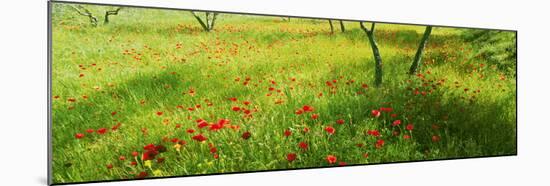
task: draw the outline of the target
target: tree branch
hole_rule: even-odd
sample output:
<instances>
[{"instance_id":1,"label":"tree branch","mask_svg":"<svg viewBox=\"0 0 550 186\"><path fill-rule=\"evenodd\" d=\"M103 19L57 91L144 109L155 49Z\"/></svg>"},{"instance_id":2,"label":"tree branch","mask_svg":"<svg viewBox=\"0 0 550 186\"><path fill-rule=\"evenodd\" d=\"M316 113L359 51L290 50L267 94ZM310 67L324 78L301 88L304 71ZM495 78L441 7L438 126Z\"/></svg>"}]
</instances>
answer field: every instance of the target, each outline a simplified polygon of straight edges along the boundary
<instances>
[{"instance_id":1,"label":"tree branch","mask_svg":"<svg viewBox=\"0 0 550 186\"><path fill-rule=\"evenodd\" d=\"M89 18L91 23L93 26L97 26L97 18L94 16L93 16L91 12L82 6L77 4L78 8L72 5L70 7L76 11L79 14L83 16L85 16Z\"/></svg>"},{"instance_id":2,"label":"tree branch","mask_svg":"<svg viewBox=\"0 0 550 186\"><path fill-rule=\"evenodd\" d=\"M110 23L109 22L109 16L112 15L118 15L118 12L123 8L121 7L116 8L118 9L106 11L104 20L104 24Z\"/></svg>"}]
</instances>

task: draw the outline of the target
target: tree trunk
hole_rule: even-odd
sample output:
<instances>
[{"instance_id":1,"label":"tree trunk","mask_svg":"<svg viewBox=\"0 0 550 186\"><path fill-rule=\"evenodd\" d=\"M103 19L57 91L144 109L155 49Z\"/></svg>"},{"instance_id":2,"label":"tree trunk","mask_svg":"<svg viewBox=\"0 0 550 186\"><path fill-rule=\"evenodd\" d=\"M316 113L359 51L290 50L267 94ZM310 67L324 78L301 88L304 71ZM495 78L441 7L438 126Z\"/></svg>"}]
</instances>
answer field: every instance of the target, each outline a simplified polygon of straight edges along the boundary
<instances>
[{"instance_id":1,"label":"tree trunk","mask_svg":"<svg viewBox=\"0 0 550 186\"><path fill-rule=\"evenodd\" d=\"M79 14L83 16L89 17L91 25L95 27L96 26L98 21L97 17L93 16L93 14L87 9L80 5L77 5L77 7L73 6L69 6L72 8Z\"/></svg>"},{"instance_id":2,"label":"tree trunk","mask_svg":"<svg viewBox=\"0 0 550 186\"><path fill-rule=\"evenodd\" d=\"M330 25L331 34L334 33L334 28L331 20L330 19L328 20Z\"/></svg>"},{"instance_id":3,"label":"tree trunk","mask_svg":"<svg viewBox=\"0 0 550 186\"><path fill-rule=\"evenodd\" d=\"M112 10L106 11L104 20L104 24L108 24L109 22L109 16L112 15L118 15L118 13L122 8L123 7L119 7L115 10Z\"/></svg>"},{"instance_id":4,"label":"tree trunk","mask_svg":"<svg viewBox=\"0 0 550 186\"><path fill-rule=\"evenodd\" d=\"M374 56L375 68L375 84L378 88L382 83L382 78L383 74L382 67L382 59L374 35L375 23L372 23L370 30L364 26L363 22L360 22L360 25L363 31L367 34L372 50Z\"/></svg>"},{"instance_id":5,"label":"tree trunk","mask_svg":"<svg viewBox=\"0 0 550 186\"><path fill-rule=\"evenodd\" d=\"M214 26L218 13L213 13L212 19L210 25L209 30L213 30L214 28Z\"/></svg>"},{"instance_id":6,"label":"tree trunk","mask_svg":"<svg viewBox=\"0 0 550 186\"><path fill-rule=\"evenodd\" d=\"M208 32L209 30L208 26L203 22L203 21L195 12L191 11L192 14L197 20L203 29Z\"/></svg>"},{"instance_id":7,"label":"tree trunk","mask_svg":"<svg viewBox=\"0 0 550 186\"><path fill-rule=\"evenodd\" d=\"M340 23L341 32L345 32L345 27L342 20L339 21Z\"/></svg>"},{"instance_id":8,"label":"tree trunk","mask_svg":"<svg viewBox=\"0 0 550 186\"><path fill-rule=\"evenodd\" d=\"M420 67L421 63L422 54L430 35L432 30L432 26L426 26L426 28L423 36L416 52L414 60L411 66L410 67L409 74L415 74Z\"/></svg>"}]
</instances>

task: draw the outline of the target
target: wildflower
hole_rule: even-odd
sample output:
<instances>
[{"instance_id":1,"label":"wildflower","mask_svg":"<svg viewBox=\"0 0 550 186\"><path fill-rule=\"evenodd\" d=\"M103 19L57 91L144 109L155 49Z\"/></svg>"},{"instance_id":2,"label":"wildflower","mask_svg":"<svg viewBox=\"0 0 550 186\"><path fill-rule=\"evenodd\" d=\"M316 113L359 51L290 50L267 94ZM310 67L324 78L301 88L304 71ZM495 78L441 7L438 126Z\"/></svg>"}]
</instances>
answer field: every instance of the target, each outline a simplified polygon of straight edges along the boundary
<instances>
[{"instance_id":1,"label":"wildflower","mask_svg":"<svg viewBox=\"0 0 550 186\"><path fill-rule=\"evenodd\" d=\"M396 126L401 124L401 120L395 120L392 124L392 126Z\"/></svg>"},{"instance_id":2,"label":"wildflower","mask_svg":"<svg viewBox=\"0 0 550 186\"><path fill-rule=\"evenodd\" d=\"M308 105L304 105L302 109L304 112L310 112L314 111L314 108L313 107Z\"/></svg>"},{"instance_id":3,"label":"wildflower","mask_svg":"<svg viewBox=\"0 0 550 186\"><path fill-rule=\"evenodd\" d=\"M380 139L376 141L375 146L376 148L380 148L384 145L385 141L382 139Z\"/></svg>"},{"instance_id":4,"label":"wildflower","mask_svg":"<svg viewBox=\"0 0 550 186\"><path fill-rule=\"evenodd\" d=\"M382 113L378 110L372 110L371 113L372 116L375 117L379 117L381 114Z\"/></svg>"},{"instance_id":5,"label":"wildflower","mask_svg":"<svg viewBox=\"0 0 550 186\"><path fill-rule=\"evenodd\" d=\"M152 164L151 160L147 160L145 161L144 162L144 166L150 168L151 168Z\"/></svg>"},{"instance_id":6,"label":"wildflower","mask_svg":"<svg viewBox=\"0 0 550 186\"><path fill-rule=\"evenodd\" d=\"M141 179L147 177L148 176L147 172L140 172L136 177L137 179Z\"/></svg>"},{"instance_id":7,"label":"wildflower","mask_svg":"<svg viewBox=\"0 0 550 186\"><path fill-rule=\"evenodd\" d=\"M101 128L97 130L97 133L103 135L101 134L105 134L107 130L106 128Z\"/></svg>"},{"instance_id":8,"label":"wildflower","mask_svg":"<svg viewBox=\"0 0 550 186\"><path fill-rule=\"evenodd\" d=\"M340 124L340 125L345 123L345 120L341 119L339 119L335 122L338 124Z\"/></svg>"},{"instance_id":9,"label":"wildflower","mask_svg":"<svg viewBox=\"0 0 550 186\"><path fill-rule=\"evenodd\" d=\"M80 139L84 137L84 134L80 133L76 133L78 134L75 134L75 138Z\"/></svg>"},{"instance_id":10,"label":"wildflower","mask_svg":"<svg viewBox=\"0 0 550 186\"><path fill-rule=\"evenodd\" d=\"M406 126L406 130L412 131L414 129L414 125L413 124L409 124Z\"/></svg>"},{"instance_id":11,"label":"wildflower","mask_svg":"<svg viewBox=\"0 0 550 186\"><path fill-rule=\"evenodd\" d=\"M335 133L335 129L331 126L327 126L325 129L326 132L332 135L333 134Z\"/></svg>"},{"instance_id":12,"label":"wildflower","mask_svg":"<svg viewBox=\"0 0 550 186\"><path fill-rule=\"evenodd\" d=\"M158 169L154 171L153 170L153 175L156 176L161 176L162 175L162 171Z\"/></svg>"},{"instance_id":13,"label":"wildflower","mask_svg":"<svg viewBox=\"0 0 550 186\"><path fill-rule=\"evenodd\" d=\"M297 155L294 153L290 153L286 155L286 159L290 162L294 161L296 159Z\"/></svg>"},{"instance_id":14,"label":"wildflower","mask_svg":"<svg viewBox=\"0 0 550 186\"><path fill-rule=\"evenodd\" d=\"M287 129L287 130L284 131L284 135L285 137L289 137L292 133L291 131Z\"/></svg>"},{"instance_id":15,"label":"wildflower","mask_svg":"<svg viewBox=\"0 0 550 186\"><path fill-rule=\"evenodd\" d=\"M329 155L326 157L326 161L327 160L329 164L333 164L336 163L337 159L337 157L333 155Z\"/></svg>"},{"instance_id":16,"label":"wildflower","mask_svg":"<svg viewBox=\"0 0 550 186\"><path fill-rule=\"evenodd\" d=\"M311 117L314 121L315 120L319 118L319 114L312 114Z\"/></svg>"},{"instance_id":17,"label":"wildflower","mask_svg":"<svg viewBox=\"0 0 550 186\"><path fill-rule=\"evenodd\" d=\"M241 137L246 140L250 138L251 137L251 133L247 131L243 133Z\"/></svg>"},{"instance_id":18,"label":"wildflower","mask_svg":"<svg viewBox=\"0 0 550 186\"><path fill-rule=\"evenodd\" d=\"M193 135L192 139L200 142L207 140L207 138L201 134L199 134L194 136Z\"/></svg>"},{"instance_id":19,"label":"wildflower","mask_svg":"<svg viewBox=\"0 0 550 186\"><path fill-rule=\"evenodd\" d=\"M440 140L440 136L436 135L433 135L432 137L432 141L435 142L441 141Z\"/></svg>"},{"instance_id":20,"label":"wildflower","mask_svg":"<svg viewBox=\"0 0 550 186\"><path fill-rule=\"evenodd\" d=\"M304 142L300 142L298 146L302 149L305 150L308 148L308 144Z\"/></svg>"}]
</instances>

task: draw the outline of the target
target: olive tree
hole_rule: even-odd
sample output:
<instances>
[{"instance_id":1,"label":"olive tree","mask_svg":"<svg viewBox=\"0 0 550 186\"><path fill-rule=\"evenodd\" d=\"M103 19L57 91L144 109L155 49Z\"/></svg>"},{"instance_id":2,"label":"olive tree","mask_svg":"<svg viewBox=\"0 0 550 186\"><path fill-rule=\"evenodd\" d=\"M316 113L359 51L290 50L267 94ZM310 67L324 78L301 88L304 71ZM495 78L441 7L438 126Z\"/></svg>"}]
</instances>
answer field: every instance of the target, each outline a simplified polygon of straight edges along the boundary
<instances>
[{"instance_id":1,"label":"olive tree","mask_svg":"<svg viewBox=\"0 0 550 186\"><path fill-rule=\"evenodd\" d=\"M426 45L432 30L432 26L426 26L424 33L419 45L412 64L411 65L409 70L409 74L415 74L418 70L421 64L421 60L423 52L424 49Z\"/></svg>"},{"instance_id":2,"label":"olive tree","mask_svg":"<svg viewBox=\"0 0 550 186\"><path fill-rule=\"evenodd\" d=\"M204 12L205 15L204 20L196 13L193 11L191 11L192 14L200 24L204 31L209 32L212 30L213 30L218 13L212 12Z\"/></svg>"},{"instance_id":3,"label":"olive tree","mask_svg":"<svg viewBox=\"0 0 550 186\"><path fill-rule=\"evenodd\" d=\"M375 34L374 36L376 22L371 23L371 25L370 29L366 27L365 26L363 22L360 22L360 26L361 28L366 34L368 38L373 54L374 58L375 70L375 85L379 87L382 83L382 78L383 74L382 67L382 60L377 43L376 44Z\"/></svg>"}]
</instances>

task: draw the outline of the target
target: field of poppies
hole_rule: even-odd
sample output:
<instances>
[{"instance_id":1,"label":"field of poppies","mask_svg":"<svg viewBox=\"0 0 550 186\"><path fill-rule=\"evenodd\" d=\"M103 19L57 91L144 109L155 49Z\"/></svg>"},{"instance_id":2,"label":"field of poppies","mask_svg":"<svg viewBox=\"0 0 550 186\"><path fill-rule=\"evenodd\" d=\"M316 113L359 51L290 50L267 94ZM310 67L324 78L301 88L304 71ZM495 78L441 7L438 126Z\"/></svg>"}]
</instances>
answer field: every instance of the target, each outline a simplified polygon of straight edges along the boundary
<instances>
[{"instance_id":1,"label":"field of poppies","mask_svg":"<svg viewBox=\"0 0 550 186\"><path fill-rule=\"evenodd\" d=\"M516 154L516 76L502 71L476 52L482 47L462 39L461 34L466 29L435 27L426 48L419 73L412 75L407 74L425 27L419 26L388 24L377 24L375 33L383 61L383 84L378 87L373 84L374 68L373 56L367 37L356 22L344 21L345 33L337 28L332 34L327 20L220 14L212 31L206 33L189 11L126 8L110 18L110 23L91 27L87 18L55 5L52 14L52 179L54 183L64 183L237 172L337 166ZM105 7L88 5L91 12Z\"/></svg>"}]
</instances>

